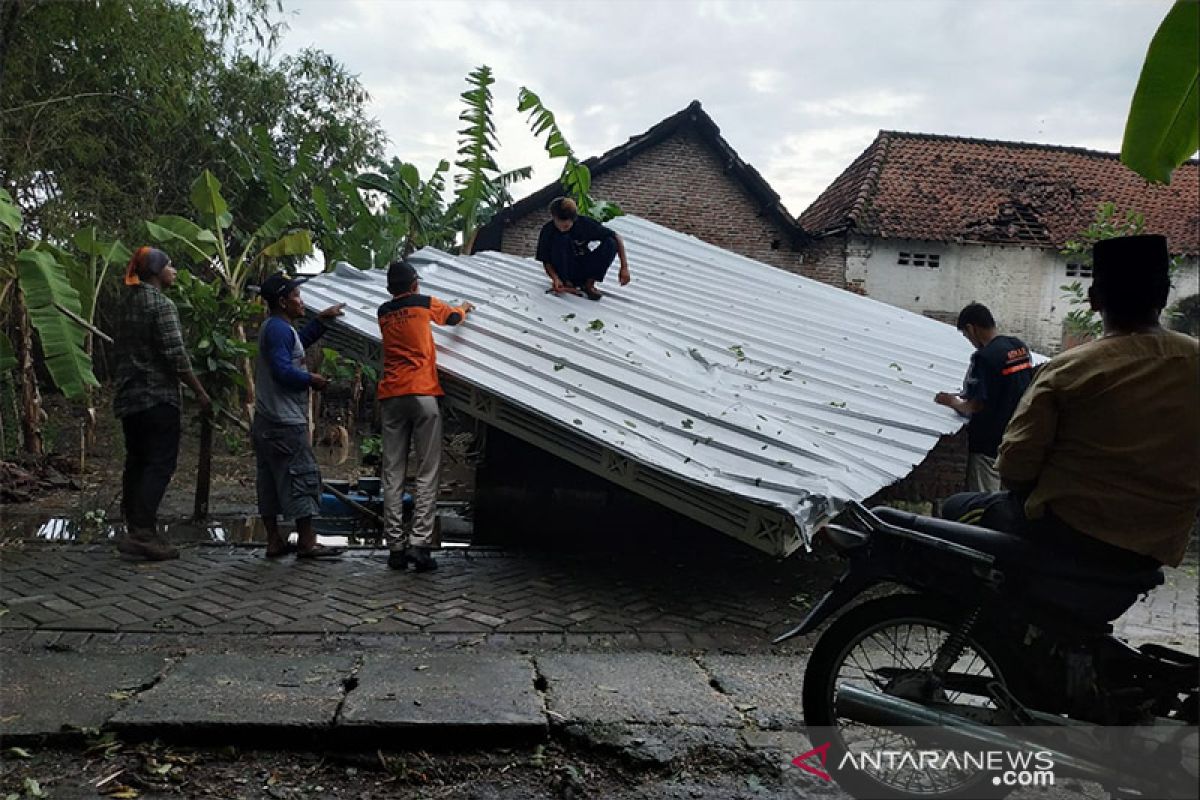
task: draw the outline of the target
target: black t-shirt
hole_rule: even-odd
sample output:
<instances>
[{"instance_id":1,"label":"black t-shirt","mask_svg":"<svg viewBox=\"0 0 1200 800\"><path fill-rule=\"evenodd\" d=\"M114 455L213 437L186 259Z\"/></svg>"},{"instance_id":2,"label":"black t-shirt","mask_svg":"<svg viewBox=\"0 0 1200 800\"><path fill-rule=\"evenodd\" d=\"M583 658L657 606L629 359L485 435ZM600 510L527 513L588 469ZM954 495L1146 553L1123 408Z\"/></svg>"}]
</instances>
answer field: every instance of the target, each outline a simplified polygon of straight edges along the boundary
<instances>
[{"instance_id":1,"label":"black t-shirt","mask_svg":"<svg viewBox=\"0 0 1200 800\"><path fill-rule=\"evenodd\" d=\"M965 399L982 401L984 410L971 415L968 427L969 452L995 457L1005 429L1033 375L1033 366L1028 348L1020 339L1007 336L997 336L984 347L979 349L972 355L962 394Z\"/></svg>"},{"instance_id":2,"label":"black t-shirt","mask_svg":"<svg viewBox=\"0 0 1200 800\"><path fill-rule=\"evenodd\" d=\"M535 259L542 263L552 263L553 240L555 236L569 237L574 247L576 255L585 255L588 251L587 244L594 241L603 241L615 236L615 232L590 217L578 216L570 230L565 233L559 231L552 220L544 224L539 234Z\"/></svg>"}]
</instances>

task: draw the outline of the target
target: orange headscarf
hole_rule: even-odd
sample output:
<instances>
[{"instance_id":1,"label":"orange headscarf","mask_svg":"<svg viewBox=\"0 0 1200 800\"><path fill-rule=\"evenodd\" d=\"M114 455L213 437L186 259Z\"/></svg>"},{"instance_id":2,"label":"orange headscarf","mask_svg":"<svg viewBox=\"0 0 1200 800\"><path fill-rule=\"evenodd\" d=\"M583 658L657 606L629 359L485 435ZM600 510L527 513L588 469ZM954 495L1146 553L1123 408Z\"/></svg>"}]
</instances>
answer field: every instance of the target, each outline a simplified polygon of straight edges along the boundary
<instances>
[{"instance_id":1,"label":"orange headscarf","mask_svg":"<svg viewBox=\"0 0 1200 800\"><path fill-rule=\"evenodd\" d=\"M143 276L156 275L166 266L170 263L170 258L162 250L144 245L136 250L127 265L124 280L125 286L135 286L139 284Z\"/></svg>"}]
</instances>

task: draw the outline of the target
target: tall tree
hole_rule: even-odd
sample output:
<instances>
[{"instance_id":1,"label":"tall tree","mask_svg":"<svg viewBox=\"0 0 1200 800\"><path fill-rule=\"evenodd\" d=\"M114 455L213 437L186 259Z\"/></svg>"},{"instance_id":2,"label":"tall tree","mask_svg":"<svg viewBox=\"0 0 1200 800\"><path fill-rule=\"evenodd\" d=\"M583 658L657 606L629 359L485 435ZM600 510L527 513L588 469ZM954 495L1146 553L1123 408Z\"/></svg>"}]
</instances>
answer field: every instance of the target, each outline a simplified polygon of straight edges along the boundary
<instances>
[{"instance_id":1,"label":"tall tree","mask_svg":"<svg viewBox=\"0 0 1200 800\"><path fill-rule=\"evenodd\" d=\"M0 254L0 284L14 286L19 273L61 292L44 257L25 260L19 270L15 255L36 245L60 266L97 258L74 237L82 228L103 231L108 239L136 245L148 240L144 220L189 214L194 177L207 171L240 213L234 224L213 226L224 239L213 243L214 252L237 252L263 230L318 219L312 198L321 182L341 173L344 184L378 157L384 140L378 126L365 112L367 97L356 77L327 55L314 50L274 62L271 49L279 34L279 0L93 0L75 2L0 0L0 185L14 201L4 223L12 238ZM9 333L12 347L0 346L3 351L39 352L31 336L59 327L51 317L62 302L31 306L34 297L14 290L0 293L0 333ZM274 202L261 181L239 179L248 172L252 128L261 123L270 152L284 165L284 193L304 200L295 218L282 222L274 215L288 200ZM104 328L105 295L118 285L107 267L89 276L86 318ZM36 400L36 369L21 369L22 394ZM181 241L165 240L164 246L183 263L194 253ZM353 212L336 204L330 228L353 220ZM206 270L220 271L228 259L204 262ZM47 355L57 343L43 341L41 352ZM229 281L237 291L248 276Z\"/></svg>"},{"instance_id":2,"label":"tall tree","mask_svg":"<svg viewBox=\"0 0 1200 800\"><path fill-rule=\"evenodd\" d=\"M216 44L208 39L201 16L193 9L163 0L139 0L133 3L97 2L22 2L14 17L0 90L0 178L19 204L29 225L52 240L87 220L124 238L145 216L186 202L186 191L198 163L211 159L217 146L209 131L210 105L203 89L221 58Z\"/></svg>"}]
</instances>

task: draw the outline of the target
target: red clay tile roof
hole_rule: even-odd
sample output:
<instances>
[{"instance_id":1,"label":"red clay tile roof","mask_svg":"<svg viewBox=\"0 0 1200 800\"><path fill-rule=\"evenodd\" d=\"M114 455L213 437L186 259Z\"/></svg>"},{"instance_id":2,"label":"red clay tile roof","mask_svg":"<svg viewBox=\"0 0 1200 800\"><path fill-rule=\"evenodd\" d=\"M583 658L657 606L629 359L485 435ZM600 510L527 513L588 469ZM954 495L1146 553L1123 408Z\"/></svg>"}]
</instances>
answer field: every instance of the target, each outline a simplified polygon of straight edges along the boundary
<instances>
[{"instance_id":1,"label":"red clay tile roof","mask_svg":"<svg viewBox=\"0 0 1200 800\"><path fill-rule=\"evenodd\" d=\"M1138 211L1146 217L1146 231L1167 235L1172 253L1193 255L1200 252L1200 165L1193 159L1176 170L1169 186L1152 185L1120 163L1118 155L1077 148L885 131L797 219L808 233L819 234L850 227L866 235L938 241L1009 243L1058 248L1087 227L1103 202L1114 202L1119 212Z\"/></svg>"}]
</instances>

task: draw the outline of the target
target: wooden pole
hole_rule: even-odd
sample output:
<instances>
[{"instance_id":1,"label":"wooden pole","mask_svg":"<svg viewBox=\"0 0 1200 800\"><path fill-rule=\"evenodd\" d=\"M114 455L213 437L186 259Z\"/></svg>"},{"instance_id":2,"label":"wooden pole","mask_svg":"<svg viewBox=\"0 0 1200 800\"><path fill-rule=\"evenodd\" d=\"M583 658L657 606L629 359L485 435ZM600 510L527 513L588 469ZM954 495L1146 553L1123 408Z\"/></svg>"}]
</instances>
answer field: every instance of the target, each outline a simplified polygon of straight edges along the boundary
<instances>
[{"instance_id":1,"label":"wooden pole","mask_svg":"<svg viewBox=\"0 0 1200 800\"><path fill-rule=\"evenodd\" d=\"M32 329L25 303L23 292L18 285L15 289L16 300L14 312L17 322L18 329L14 347L20 373L21 397L21 418L24 451L32 455L43 456L42 413L41 398L34 367Z\"/></svg>"},{"instance_id":2,"label":"wooden pole","mask_svg":"<svg viewBox=\"0 0 1200 800\"><path fill-rule=\"evenodd\" d=\"M206 520L208 516L211 480L213 426L211 419L208 415L201 415L200 424L200 435L199 458L196 488L194 501L193 520L198 521Z\"/></svg>"}]
</instances>

